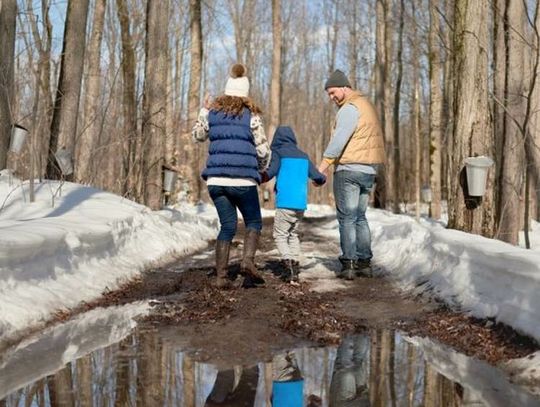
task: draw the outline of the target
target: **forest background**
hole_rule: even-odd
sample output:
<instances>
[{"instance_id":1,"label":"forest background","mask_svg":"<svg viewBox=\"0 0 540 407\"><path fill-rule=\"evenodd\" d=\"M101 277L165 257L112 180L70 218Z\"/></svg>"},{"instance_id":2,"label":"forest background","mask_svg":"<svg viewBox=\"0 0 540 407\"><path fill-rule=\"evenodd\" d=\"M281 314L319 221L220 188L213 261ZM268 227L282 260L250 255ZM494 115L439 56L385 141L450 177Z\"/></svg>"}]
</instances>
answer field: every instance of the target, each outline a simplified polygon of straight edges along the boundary
<instances>
[{"instance_id":1,"label":"forest background","mask_svg":"<svg viewBox=\"0 0 540 407\"><path fill-rule=\"evenodd\" d=\"M270 139L277 124L292 125L301 147L318 163L331 135L335 108L324 93L323 82L334 69L344 70L355 87L370 97L376 105L384 128L388 163L378 178L373 205L398 213L413 202L419 217L421 192L430 191L429 215L439 220L447 202L448 226L517 244L519 231L524 229L527 246L530 219L539 219L540 165L539 3L533 0L205 0L0 0L0 168L8 168L30 185L31 192L41 179L61 179L96 186L145 204L156 209L179 198L196 202L209 199L199 173L205 162L206 146L193 143L189 134L205 94L222 94L231 63L240 62L248 66L252 98L263 107L265 126ZM483 154L494 159L483 198L468 195L465 179L464 158ZM8 151L13 124L28 128L30 137L21 154ZM177 195L165 196L163 189L163 168L178 171ZM310 202L332 203L331 187L310 190ZM63 174L55 156L60 152L71 157L74 173Z\"/></svg>"}]
</instances>

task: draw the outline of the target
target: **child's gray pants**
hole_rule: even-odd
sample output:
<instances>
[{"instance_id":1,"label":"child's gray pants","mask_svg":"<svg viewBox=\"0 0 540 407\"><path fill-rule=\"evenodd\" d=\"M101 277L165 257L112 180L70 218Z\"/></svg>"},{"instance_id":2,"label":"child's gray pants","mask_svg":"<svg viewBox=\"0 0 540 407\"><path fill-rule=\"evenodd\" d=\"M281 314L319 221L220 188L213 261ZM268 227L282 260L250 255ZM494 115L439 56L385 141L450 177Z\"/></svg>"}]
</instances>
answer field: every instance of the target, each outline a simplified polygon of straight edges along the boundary
<instances>
[{"instance_id":1,"label":"child's gray pants","mask_svg":"<svg viewBox=\"0 0 540 407\"><path fill-rule=\"evenodd\" d=\"M276 245L282 259L298 260L300 253L300 243L298 235L298 226L304 215L304 211L298 210L282 209L278 208L275 212L273 235Z\"/></svg>"}]
</instances>

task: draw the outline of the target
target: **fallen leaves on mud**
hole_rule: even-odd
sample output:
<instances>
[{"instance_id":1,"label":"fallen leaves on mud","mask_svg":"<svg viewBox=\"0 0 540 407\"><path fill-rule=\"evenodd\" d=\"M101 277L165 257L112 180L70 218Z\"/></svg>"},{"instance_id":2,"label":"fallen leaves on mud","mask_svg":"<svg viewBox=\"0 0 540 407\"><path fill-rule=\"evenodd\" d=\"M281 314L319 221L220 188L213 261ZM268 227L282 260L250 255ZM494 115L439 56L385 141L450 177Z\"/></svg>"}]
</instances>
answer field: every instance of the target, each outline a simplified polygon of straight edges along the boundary
<instances>
[{"instance_id":1,"label":"fallen leaves on mud","mask_svg":"<svg viewBox=\"0 0 540 407\"><path fill-rule=\"evenodd\" d=\"M523 357L538 350L538 346L531 338L521 335L508 326L500 324L488 319L478 319L453 311L446 307L442 307L434 311L426 313L420 320L409 321L403 324L397 323L397 327L412 335L431 337L467 355L481 359L493 364L506 360Z\"/></svg>"},{"instance_id":2,"label":"fallen leaves on mud","mask_svg":"<svg viewBox=\"0 0 540 407\"><path fill-rule=\"evenodd\" d=\"M184 278L192 282L192 289L183 296L181 301L156 301L153 312L143 320L147 322L163 324L175 324L192 323L203 324L232 319L263 319L259 316L266 316L261 322L281 329L291 335L320 344L338 344L342 333L354 331L354 324L350 319L339 314L331 303L332 297L327 295L323 301L321 295L310 292L305 284L295 285L283 283L273 276L265 274L266 287L254 289L235 288L230 290L220 290L213 287L204 275L203 270L184 272Z\"/></svg>"}]
</instances>

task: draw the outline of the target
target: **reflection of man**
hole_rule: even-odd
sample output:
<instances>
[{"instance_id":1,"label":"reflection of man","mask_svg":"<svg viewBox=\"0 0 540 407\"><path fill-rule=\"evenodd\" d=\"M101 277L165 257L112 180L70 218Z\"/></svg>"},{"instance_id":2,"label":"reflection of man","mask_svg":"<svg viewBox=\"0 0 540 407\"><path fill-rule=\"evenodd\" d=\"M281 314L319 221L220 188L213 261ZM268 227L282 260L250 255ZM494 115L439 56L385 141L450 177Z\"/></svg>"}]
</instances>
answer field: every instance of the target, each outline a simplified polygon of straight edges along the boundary
<instances>
[{"instance_id":1,"label":"reflection of man","mask_svg":"<svg viewBox=\"0 0 540 407\"><path fill-rule=\"evenodd\" d=\"M373 186L377 172L378 165L384 163L385 159L384 141L382 131L376 111L370 101L358 91L351 89L351 85L343 72L336 70L328 79L325 85L325 89L329 97L339 108L336 118L331 140L324 153L319 170L326 175L330 166L334 165L333 191L335 199L342 254L340 258L342 265L341 272L337 273L338 277L353 280L355 271L358 275L371 275L370 263L372 256L370 231L366 216L369 194Z\"/></svg>"},{"instance_id":2,"label":"reflection of man","mask_svg":"<svg viewBox=\"0 0 540 407\"><path fill-rule=\"evenodd\" d=\"M336 358L330 391L330 406L339 407L365 407L370 406L369 395L367 384L369 375L367 358L370 345L369 337L360 336L344 339L337 352Z\"/></svg>"}]
</instances>

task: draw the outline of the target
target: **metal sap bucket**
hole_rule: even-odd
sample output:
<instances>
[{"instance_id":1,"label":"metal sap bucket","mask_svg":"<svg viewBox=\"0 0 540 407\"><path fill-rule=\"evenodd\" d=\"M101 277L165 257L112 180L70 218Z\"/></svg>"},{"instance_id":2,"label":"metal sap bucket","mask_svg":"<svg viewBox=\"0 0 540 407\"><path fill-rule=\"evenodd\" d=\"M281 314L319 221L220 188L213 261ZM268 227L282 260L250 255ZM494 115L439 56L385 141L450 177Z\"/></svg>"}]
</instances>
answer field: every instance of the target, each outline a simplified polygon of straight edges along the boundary
<instances>
[{"instance_id":1,"label":"metal sap bucket","mask_svg":"<svg viewBox=\"0 0 540 407\"><path fill-rule=\"evenodd\" d=\"M494 163L492 159L486 156L479 156L477 157L469 157L464 160L466 167L466 169L468 192L470 196L484 196L488 170Z\"/></svg>"},{"instance_id":2,"label":"metal sap bucket","mask_svg":"<svg viewBox=\"0 0 540 407\"><path fill-rule=\"evenodd\" d=\"M427 203L431 203L432 199L432 191L430 187L429 186L425 186L421 188L421 198L423 202Z\"/></svg>"},{"instance_id":3,"label":"metal sap bucket","mask_svg":"<svg viewBox=\"0 0 540 407\"><path fill-rule=\"evenodd\" d=\"M61 148L55 153L55 157L58 164L63 175L69 175L73 173L72 152L64 148Z\"/></svg>"},{"instance_id":4,"label":"metal sap bucket","mask_svg":"<svg viewBox=\"0 0 540 407\"><path fill-rule=\"evenodd\" d=\"M28 130L20 125L14 124L12 127L9 150L17 154L19 154L22 150L26 139L28 134Z\"/></svg>"},{"instance_id":5,"label":"metal sap bucket","mask_svg":"<svg viewBox=\"0 0 540 407\"><path fill-rule=\"evenodd\" d=\"M164 168L163 174L164 172L163 188L166 192L170 192L174 191L178 176L177 172L166 168Z\"/></svg>"}]
</instances>

